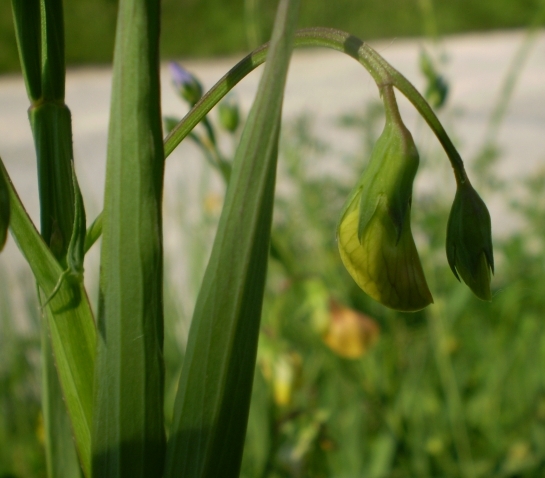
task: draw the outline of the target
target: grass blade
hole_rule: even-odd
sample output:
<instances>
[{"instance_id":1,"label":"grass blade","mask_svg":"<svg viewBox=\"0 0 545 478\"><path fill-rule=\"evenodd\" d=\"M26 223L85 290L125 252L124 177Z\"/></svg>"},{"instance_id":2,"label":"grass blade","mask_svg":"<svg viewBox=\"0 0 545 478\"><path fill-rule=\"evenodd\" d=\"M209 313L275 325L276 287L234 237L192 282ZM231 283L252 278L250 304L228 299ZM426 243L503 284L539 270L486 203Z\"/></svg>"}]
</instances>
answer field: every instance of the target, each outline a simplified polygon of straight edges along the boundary
<instances>
[{"instance_id":1,"label":"grass blade","mask_svg":"<svg viewBox=\"0 0 545 478\"><path fill-rule=\"evenodd\" d=\"M47 307L48 318L51 340L56 360L56 364L70 418L80 460L86 476L90 476L91 434L93 383L95 360L96 333L93 315L84 289L82 284L77 294L81 299L75 307L71 306L74 302L74 292L68 283L62 283L58 292ZM13 187L1 160L0 169L8 186L11 213L10 222L10 229L19 247L30 266L40 288L47 298L53 291L63 270L32 223Z\"/></svg>"},{"instance_id":2,"label":"grass blade","mask_svg":"<svg viewBox=\"0 0 545 478\"><path fill-rule=\"evenodd\" d=\"M283 93L293 42L293 37L299 5L298 1L284 0L280 2L268 59L253 107L236 153L231 177L211 256L196 304L174 412L174 420L168 445L166 477L238 477L250 401L267 264L274 193L278 141Z\"/></svg>"},{"instance_id":3,"label":"grass blade","mask_svg":"<svg viewBox=\"0 0 545 478\"><path fill-rule=\"evenodd\" d=\"M160 477L164 466L165 438L163 417L164 367L162 355L163 336L162 287L162 224L161 213L163 170L164 165L160 105L159 68L159 2L146 0L120 0L119 7L113 74L103 228L98 326L99 332L96 369L93 432L93 477Z\"/></svg>"},{"instance_id":4,"label":"grass blade","mask_svg":"<svg viewBox=\"0 0 545 478\"><path fill-rule=\"evenodd\" d=\"M81 476L80 464L74 444L73 435L68 413L64 404L64 399L57 371L46 319L41 326L42 368L42 409L44 424L47 476L56 478L65 477L76 478Z\"/></svg>"}]
</instances>

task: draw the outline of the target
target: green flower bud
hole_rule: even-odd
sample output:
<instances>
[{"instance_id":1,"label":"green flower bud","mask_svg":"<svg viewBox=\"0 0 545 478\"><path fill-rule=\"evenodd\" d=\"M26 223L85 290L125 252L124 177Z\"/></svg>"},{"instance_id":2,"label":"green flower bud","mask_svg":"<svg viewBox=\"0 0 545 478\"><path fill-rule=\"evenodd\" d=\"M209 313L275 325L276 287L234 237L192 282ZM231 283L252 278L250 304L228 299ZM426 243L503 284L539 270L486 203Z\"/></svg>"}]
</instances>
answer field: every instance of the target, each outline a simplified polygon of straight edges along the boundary
<instances>
[{"instance_id":1,"label":"green flower bud","mask_svg":"<svg viewBox=\"0 0 545 478\"><path fill-rule=\"evenodd\" d=\"M373 150L369 164L345 205L337 231L339 250L345 267L362 290L385 306L402 311L417 311L432 303L433 299L427 285L411 231L410 214L413 181L419 164L418 153L411 135L402 122L393 95L393 90L384 88L383 95L386 108L386 125Z\"/></svg>"},{"instance_id":2,"label":"green flower bud","mask_svg":"<svg viewBox=\"0 0 545 478\"><path fill-rule=\"evenodd\" d=\"M218 106L219 120L221 125L228 131L232 133L235 132L239 125L240 117L238 105L233 95L228 95L225 100L221 102Z\"/></svg>"},{"instance_id":3,"label":"green flower bud","mask_svg":"<svg viewBox=\"0 0 545 478\"><path fill-rule=\"evenodd\" d=\"M186 100L192 107L199 101L202 96L203 92L202 86L198 79L176 62L170 62L170 68L172 76L172 80L175 87L178 91L182 98Z\"/></svg>"},{"instance_id":4,"label":"green flower bud","mask_svg":"<svg viewBox=\"0 0 545 478\"><path fill-rule=\"evenodd\" d=\"M462 279L477 297L483 300L491 301L490 283L491 274L494 270L493 252L491 236L491 219L486 205L468 181L459 183L448 221L446 247L447 259L451 269L458 280Z\"/></svg>"},{"instance_id":5,"label":"green flower bud","mask_svg":"<svg viewBox=\"0 0 545 478\"><path fill-rule=\"evenodd\" d=\"M0 251L2 251L7 239L8 226L9 226L10 211L9 196L8 189L5 178L0 170Z\"/></svg>"}]
</instances>

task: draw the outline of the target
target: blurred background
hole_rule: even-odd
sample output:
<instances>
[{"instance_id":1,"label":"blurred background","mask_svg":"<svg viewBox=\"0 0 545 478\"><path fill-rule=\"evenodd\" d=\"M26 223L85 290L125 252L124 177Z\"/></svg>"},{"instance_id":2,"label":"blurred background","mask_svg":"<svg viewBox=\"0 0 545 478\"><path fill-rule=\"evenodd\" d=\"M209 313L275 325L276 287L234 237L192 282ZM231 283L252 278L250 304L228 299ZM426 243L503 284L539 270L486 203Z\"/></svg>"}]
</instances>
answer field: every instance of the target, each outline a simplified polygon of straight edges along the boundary
<instances>
[{"instance_id":1,"label":"blurred background","mask_svg":"<svg viewBox=\"0 0 545 478\"><path fill-rule=\"evenodd\" d=\"M479 301L450 272L444 252L446 224L455 189L451 169L436 139L406 101L398 96L403 117L422 155L412 208L412 228L435 304L415 314L394 313L369 299L345 272L336 249L335 230L342 205L364 169L384 121L376 87L361 66L340 53L314 49L294 52L286 93L270 263L247 440L241 476L248 478L545 477L545 110L545 0L372 0L335 2L303 2L300 25L336 27L369 41L389 62L411 80L433 106L465 160L471 180L491 210L496 267L491 304ZM199 126L168 159L165 180L165 299L166 419L169 423L192 312L220 214L225 186L217 164L230 163L259 80L259 69L247 77L207 119L208 127ZM11 237L0 259L0 478L45 477L40 391L40 313L30 272ZM268 38L277 1L164 0L161 84L166 131L189 110L166 60L176 59L208 89L251 48ZM66 0L67 102L73 116L75 161L90 223L101 209L109 109L110 67L117 2L110 0ZM32 218L39 222L35 157L26 111L29 104L19 70L9 2L0 2L0 91L0 154ZM97 303L99 244L86 257L86 283L93 304Z\"/></svg>"},{"instance_id":2,"label":"blurred background","mask_svg":"<svg viewBox=\"0 0 545 478\"><path fill-rule=\"evenodd\" d=\"M522 27L528 24L533 17L540 0L373 0L342 0L335 2L302 1L300 27L323 26L345 30L365 40L384 38L442 34ZM272 0L163 0L162 5L163 16L162 39L162 53L164 57L209 57L244 52L248 48L268 40L277 2ZM112 57L117 5L116 0L71 0L65 2L66 40L66 58L70 65L108 63ZM0 72L19 70L11 13L10 2L0 2Z\"/></svg>"}]
</instances>

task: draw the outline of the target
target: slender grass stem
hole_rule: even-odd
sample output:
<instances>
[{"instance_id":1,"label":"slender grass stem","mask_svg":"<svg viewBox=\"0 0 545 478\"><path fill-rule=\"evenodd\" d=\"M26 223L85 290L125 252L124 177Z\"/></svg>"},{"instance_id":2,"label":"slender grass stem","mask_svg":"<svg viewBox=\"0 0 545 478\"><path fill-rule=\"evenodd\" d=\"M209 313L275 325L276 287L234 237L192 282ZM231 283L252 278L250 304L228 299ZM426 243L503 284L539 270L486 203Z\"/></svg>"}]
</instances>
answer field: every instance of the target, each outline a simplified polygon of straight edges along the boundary
<instances>
[{"instance_id":1,"label":"slender grass stem","mask_svg":"<svg viewBox=\"0 0 545 478\"><path fill-rule=\"evenodd\" d=\"M460 476L466 476L471 478L476 476L469 437L464 412L464 408L452 361L448 352L445 348L447 336L444 313L444 308L442 303L437 303L435 308L430 308L430 312L427 316L428 327L433 348L439 376L448 407L448 414L451 427L453 440L460 463Z\"/></svg>"}]
</instances>

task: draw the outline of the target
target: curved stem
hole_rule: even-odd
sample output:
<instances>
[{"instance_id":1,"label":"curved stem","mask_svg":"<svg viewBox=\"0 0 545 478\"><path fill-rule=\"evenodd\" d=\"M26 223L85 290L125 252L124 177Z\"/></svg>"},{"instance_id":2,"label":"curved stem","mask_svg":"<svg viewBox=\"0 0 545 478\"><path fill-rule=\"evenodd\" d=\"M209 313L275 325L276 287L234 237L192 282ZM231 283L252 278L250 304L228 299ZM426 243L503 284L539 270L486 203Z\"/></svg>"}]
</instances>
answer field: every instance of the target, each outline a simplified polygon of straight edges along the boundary
<instances>
[{"instance_id":1,"label":"curved stem","mask_svg":"<svg viewBox=\"0 0 545 478\"><path fill-rule=\"evenodd\" d=\"M468 181L463 162L460 156L436 115L423 97L402 74L394 68L371 47L358 38L340 30L325 28L310 28L301 30L296 33L294 47L301 47L320 46L340 51L357 60L371 75L379 88L386 85L391 85L397 88L413 105L425 120L442 145L452 165L457 183L463 183ZM267 42L249 54L238 63L209 90L166 137L164 143L165 158L169 156L179 144L226 94L247 75L260 65L265 62L269 47Z\"/></svg>"},{"instance_id":2,"label":"curved stem","mask_svg":"<svg viewBox=\"0 0 545 478\"><path fill-rule=\"evenodd\" d=\"M427 102L411 83L400 73L375 51L369 47L371 54L377 62L384 70L392 85L396 87L413 105L424 119L432 130L443 147L452 165L457 183L463 183L468 181L463 162L459 154L439 120Z\"/></svg>"},{"instance_id":3,"label":"curved stem","mask_svg":"<svg viewBox=\"0 0 545 478\"><path fill-rule=\"evenodd\" d=\"M394 68L375 50L358 38L347 33L338 30L325 28L311 28L297 31L295 39L295 47L321 46L343 52L355 59L369 72L379 87L386 84L390 84L396 87L413 105L426 121L442 145L452 165L457 182L465 182L467 178L461 157L432 109L422 96L405 77ZM265 61L268 50L268 42L252 52L243 59L212 87L170 133L165 140L165 157L167 157L186 136L231 89L244 77Z\"/></svg>"}]
</instances>

